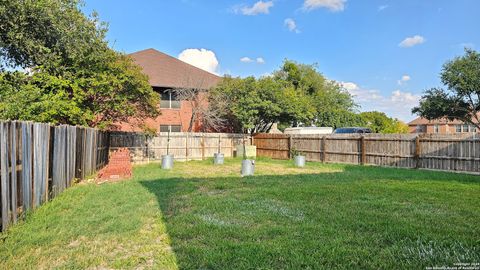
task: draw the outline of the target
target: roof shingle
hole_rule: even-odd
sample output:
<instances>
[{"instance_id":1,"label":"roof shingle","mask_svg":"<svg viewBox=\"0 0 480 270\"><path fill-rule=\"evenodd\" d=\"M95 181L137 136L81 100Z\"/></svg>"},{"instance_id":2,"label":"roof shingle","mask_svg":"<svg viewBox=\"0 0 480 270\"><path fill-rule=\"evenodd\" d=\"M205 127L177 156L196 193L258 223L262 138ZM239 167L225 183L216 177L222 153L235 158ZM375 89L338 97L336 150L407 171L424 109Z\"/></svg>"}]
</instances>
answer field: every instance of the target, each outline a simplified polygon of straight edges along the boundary
<instances>
[{"instance_id":1,"label":"roof shingle","mask_svg":"<svg viewBox=\"0 0 480 270\"><path fill-rule=\"evenodd\" d=\"M151 48L129 54L137 65L141 67L143 71L149 78L150 85L154 87L179 88L189 88L208 89L220 82L221 77L208 72L184 62L178 59Z\"/></svg>"}]
</instances>

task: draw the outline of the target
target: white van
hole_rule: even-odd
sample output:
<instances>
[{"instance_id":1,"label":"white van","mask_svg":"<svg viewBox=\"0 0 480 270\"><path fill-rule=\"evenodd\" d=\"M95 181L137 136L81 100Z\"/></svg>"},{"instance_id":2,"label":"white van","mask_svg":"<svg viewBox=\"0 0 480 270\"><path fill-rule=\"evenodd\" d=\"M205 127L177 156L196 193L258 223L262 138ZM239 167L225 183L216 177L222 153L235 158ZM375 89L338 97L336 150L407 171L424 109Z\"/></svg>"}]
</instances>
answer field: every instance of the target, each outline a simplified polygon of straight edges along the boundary
<instances>
[{"instance_id":1,"label":"white van","mask_svg":"<svg viewBox=\"0 0 480 270\"><path fill-rule=\"evenodd\" d=\"M332 134L333 132L333 128L331 127L295 127L291 128L287 128L284 130L284 134Z\"/></svg>"}]
</instances>

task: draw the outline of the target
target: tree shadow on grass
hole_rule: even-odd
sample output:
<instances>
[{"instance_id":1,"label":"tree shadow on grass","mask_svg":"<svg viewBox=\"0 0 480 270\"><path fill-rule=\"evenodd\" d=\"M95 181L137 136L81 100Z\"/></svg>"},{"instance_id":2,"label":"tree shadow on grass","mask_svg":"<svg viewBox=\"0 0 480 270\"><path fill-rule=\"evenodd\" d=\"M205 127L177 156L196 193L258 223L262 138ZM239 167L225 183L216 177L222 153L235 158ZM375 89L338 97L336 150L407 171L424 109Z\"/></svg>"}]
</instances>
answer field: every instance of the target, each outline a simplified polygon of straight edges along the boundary
<instances>
[{"instance_id":1,"label":"tree shadow on grass","mask_svg":"<svg viewBox=\"0 0 480 270\"><path fill-rule=\"evenodd\" d=\"M445 194L451 193L459 183L480 183L474 176L430 172L353 166L345 166L344 171L315 174L277 175L267 175L239 178L230 177L204 178L165 178L139 182L155 195L159 203L179 268L184 269L237 269L362 268L424 267L433 265L452 264L458 259L454 254L463 254L463 259L479 260L473 241L460 232L468 230L478 235L478 230L468 226L469 221L473 225L476 218L480 218L478 213L468 216L461 215L473 211L459 202L465 194L458 194L445 199ZM453 224L444 220L444 216L457 216L463 220ZM423 184L408 185L410 180L427 181ZM420 252L430 248L430 255ZM466 203L477 205L479 200ZM436 224L437 228L432 231L431 224Z\"/></svg>"}]
</instances>

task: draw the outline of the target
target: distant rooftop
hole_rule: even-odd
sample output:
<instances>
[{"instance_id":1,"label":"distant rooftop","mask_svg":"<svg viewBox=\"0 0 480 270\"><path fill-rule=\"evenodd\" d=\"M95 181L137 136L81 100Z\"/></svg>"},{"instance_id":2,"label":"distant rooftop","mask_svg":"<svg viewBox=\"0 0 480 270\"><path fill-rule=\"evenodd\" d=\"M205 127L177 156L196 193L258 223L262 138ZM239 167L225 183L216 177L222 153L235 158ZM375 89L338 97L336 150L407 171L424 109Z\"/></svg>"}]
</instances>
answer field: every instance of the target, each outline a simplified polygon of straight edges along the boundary
<instances>
[{"instance_id":1,"label":"distant rooftop","mask_svg":"<svg viewBox=\"0 0 480 270\"><path fill-rule=\"evenodd\" d=\"M221 77L191 65L157 50L151 48L129 54L133 59L137 65L141 67L143 71L149 78L150 85L154 87L177 88L191 88L208 89L216 85L221 79Z\"/></svg>"},{"instance_id":2,"label":"distant rooftop","mask_svg":"<svg viewBox=\"0 0 480 270\"><path fill-rule=\"evenodd\" d=\"M452 121L449 120L445 118L436 119L432 120L429 120L425 118L421 117L418 117L412 121L407 124L411 126L414 125L425 125L444 124L462 124L465 122L456 119ZM480 113L478 114L477 114L479 117L480 118ZM476 122L476 120L473 121Z\"/></svg>"}]
</instances>

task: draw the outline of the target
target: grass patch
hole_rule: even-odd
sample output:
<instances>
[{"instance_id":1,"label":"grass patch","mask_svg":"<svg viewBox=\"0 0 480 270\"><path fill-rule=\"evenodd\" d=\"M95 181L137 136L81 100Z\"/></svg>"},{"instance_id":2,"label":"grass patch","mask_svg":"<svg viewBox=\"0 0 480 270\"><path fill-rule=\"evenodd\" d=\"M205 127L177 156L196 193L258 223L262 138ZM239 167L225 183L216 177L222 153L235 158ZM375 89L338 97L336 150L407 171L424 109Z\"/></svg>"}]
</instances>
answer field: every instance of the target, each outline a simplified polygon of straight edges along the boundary
<instances>
[{"instance_id":1,"label":"grass patch","mask_svg":"<svg viewBox=\"0 0 480 270\"><path fill-rule=\"evenodd\" d=\"M30 268L43 269L55 268L232 269L364 268L371 269L423 268L429 266L451 266L457 262L480 262L480 181L478 176L437 172L330 164L308 163L307 168L295 168L292 162L260 159L256 162L256 176L239 178L240 160L230 159L222 166L211 165L212 161L177 162L173 171L162 171L157 164L135 167L133 180L99 185L83 184L71 188L30 215L27 219L0 236L0 269Z\"/></svg>"}]
</instances>

